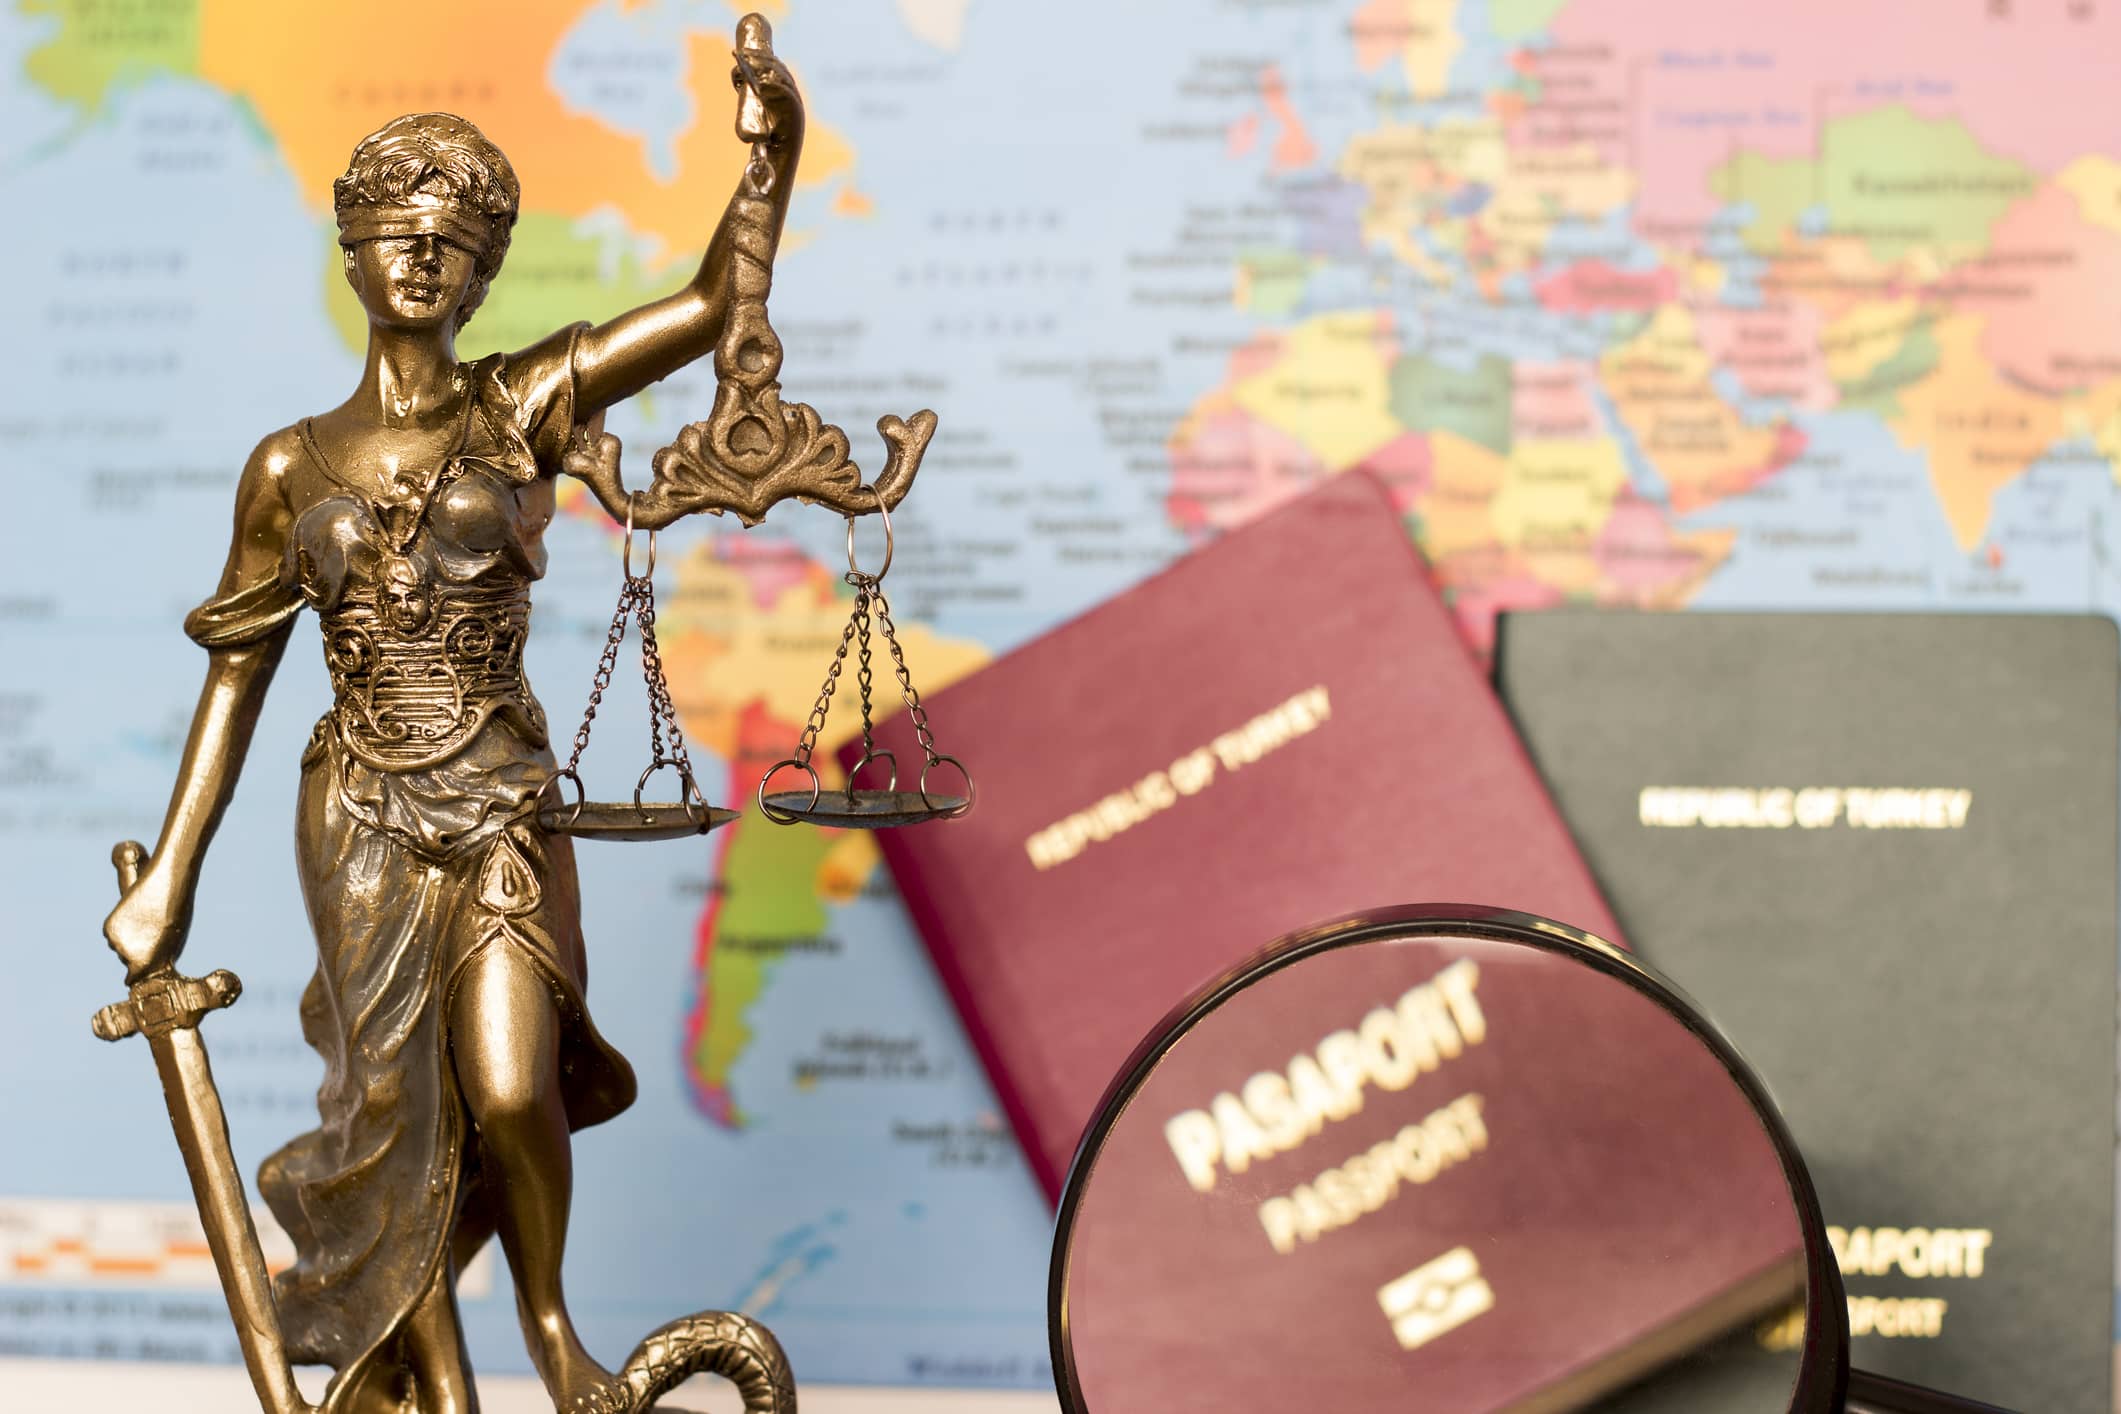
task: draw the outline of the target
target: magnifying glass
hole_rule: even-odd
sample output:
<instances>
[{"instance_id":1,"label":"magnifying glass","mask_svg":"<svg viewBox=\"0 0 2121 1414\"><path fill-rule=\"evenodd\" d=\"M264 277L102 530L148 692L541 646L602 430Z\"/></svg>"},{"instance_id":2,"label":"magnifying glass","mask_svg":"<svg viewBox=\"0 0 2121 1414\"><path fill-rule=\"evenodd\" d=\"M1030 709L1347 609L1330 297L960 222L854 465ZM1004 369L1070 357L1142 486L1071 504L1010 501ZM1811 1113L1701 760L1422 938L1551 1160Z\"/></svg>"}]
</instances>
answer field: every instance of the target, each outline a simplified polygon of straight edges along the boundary
<instances>
[{"instance_id":1,"label":"magnifying glass","mask_svg":"<svg viewBox=\"0 0 2121 1414\"><path fill-rule=\"evenodd\" d=\"M1570 1410L1937 1414L1995 1408L1850 1369L1846 1298L1811 1178L1766 1085L1679 988L1627 953L1575 929L1526 915L1454 905L1372 912L1290 936L1193 995L1138 1047L1104 1097L1078 1151L1060 1206L1048 1295L1055 1380L1069 1414L1150 1414L1263 1407L1538 1414Z\"/></svg>"}]
</instances>

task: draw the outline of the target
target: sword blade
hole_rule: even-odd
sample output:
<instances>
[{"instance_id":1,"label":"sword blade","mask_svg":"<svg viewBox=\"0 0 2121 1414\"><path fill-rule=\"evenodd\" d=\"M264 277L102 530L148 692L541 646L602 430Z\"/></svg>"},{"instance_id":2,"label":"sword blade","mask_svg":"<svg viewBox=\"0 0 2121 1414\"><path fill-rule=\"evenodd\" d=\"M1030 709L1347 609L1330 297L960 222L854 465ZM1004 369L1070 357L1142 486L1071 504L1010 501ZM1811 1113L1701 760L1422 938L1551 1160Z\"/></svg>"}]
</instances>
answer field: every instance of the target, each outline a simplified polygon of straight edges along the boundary
<instances>
[{"instance_id":1,"label":"sword blade","mask_svg":"<svg viewBox=\"0 0 2121 1414\"><path fill-rule=\"evenodd\" d=\"M273 1299L270 1282L203 1042L196 1027L180 1027L148 1037L176 1138L185 1163L210 1250L228 1302L247 1370L268 1414L309 1414L311 1408L295 1383Z\"/></svg>"}]
</instances>

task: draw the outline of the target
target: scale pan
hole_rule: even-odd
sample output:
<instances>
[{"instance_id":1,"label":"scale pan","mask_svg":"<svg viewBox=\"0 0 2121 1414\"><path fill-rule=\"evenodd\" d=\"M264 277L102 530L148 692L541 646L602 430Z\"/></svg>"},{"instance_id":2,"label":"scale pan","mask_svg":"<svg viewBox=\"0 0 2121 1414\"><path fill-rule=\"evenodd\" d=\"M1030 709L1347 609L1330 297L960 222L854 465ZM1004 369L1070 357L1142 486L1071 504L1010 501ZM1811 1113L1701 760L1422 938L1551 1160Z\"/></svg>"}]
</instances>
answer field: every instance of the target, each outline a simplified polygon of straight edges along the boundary
<instances>
[{"instance_id":1,"label":"scale pan","mask_svg":"<svg viewBox=\"0 0 2121 1414\"><path fill-rule=\"evenodd\" d=\"M539 811L539 826L548 833L567 835L584 840L639 841L667 840L702 834L739 818L739 812L720 808L707 808L704 816L680 803L645 803L621 802L585 802L578 807L562 804Z\"/></svg>"},{"instance_id":2,"label":"scale pan","mask_svg":"<svg viewBox=\"0 0 2121 1414\"><path fill-rule=\"evenodd\" d=\"M779 824L800 821L821 826L862 829L880 829L954 817L965 812L971 803L968 796L893 790L859 790L852 793L839 789L819 793L802 790L772 793L761 797L762 810Z\"/></svg>"}]
</instances>

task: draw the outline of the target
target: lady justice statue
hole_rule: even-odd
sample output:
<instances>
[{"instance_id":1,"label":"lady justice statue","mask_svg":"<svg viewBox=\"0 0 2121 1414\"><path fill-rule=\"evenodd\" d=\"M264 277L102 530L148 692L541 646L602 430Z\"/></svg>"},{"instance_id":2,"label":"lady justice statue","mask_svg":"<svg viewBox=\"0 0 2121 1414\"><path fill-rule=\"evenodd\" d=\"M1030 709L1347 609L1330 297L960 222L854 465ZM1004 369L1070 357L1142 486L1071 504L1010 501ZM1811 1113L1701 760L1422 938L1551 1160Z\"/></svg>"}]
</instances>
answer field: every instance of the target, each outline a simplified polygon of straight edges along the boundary
<instances>
[{"instance_id":1,"label":"lady justice statue","mask_svg":"<svg viewBox=\"0 0 2121 1414\"><path fill-rule=\"evenodd\" d=\"M905 494L936 421L931 413L880 422L890 453L874 485L863 485L839 430L777 395L780 352L763 305L803 141L804 109L758 15L736 28L737 131L753 155L694 279L681 291L595 327L578 323L516 353L460 363L453 342L501 270L520 196L508 159L467 120L438 112L401 117L361 141L333 189L345 275L370 323L365 370L345 403L264 437L240 475L230 553L217 591L185 620L210 661L157 849L118 847L122 899L104 926L132 992L96 1019L107 1040L139 1030L149 1037L253 1381L271 1414L307 1412L291 1364L334 1367L322 1412L457 1414L477 1408L455 1307L455 1275L490 1237L500 1238L532 1360L558 1411L640 1411L695 1371L729 1376L757 1414L796 1408L787 1361L766 1329L740 1315L708 1311L651 1334L615 1375L592 1359L570 1322L561 1277L571 1193L570 1132L615 1116L635 1098L634 1074L591 1021L572 842L546 791L556 775L545 716L522 671L531 586L543 573L556 476L576 474L629 529L629 539L694 511L733 512L749 525L791 495L853 515L886 511ZM267 1278L197 1030L202 1015L235 999L234 977L177 975L205 849L233 792L268 685L303 606L317 611L334 700L302 754L296 853L319 960L300 1007L304 1036L325 1060L317 1126L264 1161L258 1187L298 1249L293 1268ZM626 493L615 439L598 434L602 411L711 351L720 383L713 413L657 455L652 489Z\"/></svg>"}]
</instances>

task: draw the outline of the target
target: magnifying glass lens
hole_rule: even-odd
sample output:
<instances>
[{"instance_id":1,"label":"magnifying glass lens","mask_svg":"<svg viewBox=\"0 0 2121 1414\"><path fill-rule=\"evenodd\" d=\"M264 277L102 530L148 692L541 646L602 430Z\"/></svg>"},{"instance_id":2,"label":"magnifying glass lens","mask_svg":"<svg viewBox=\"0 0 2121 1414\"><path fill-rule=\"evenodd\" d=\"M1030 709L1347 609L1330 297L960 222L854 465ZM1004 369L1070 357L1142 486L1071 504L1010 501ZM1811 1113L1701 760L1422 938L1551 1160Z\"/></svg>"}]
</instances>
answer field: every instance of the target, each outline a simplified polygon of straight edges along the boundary
<instances>
[{"instance_id":1,"label":"magnifying glass lens","mask_svg":"<svg viewBox=\"0 0 2121 1414\"><path fill-rule=\"evenodd\" d=\"M1136 1054L1091 1129L1064 1198L1055 1265L1055 1356L1064 1403L1097 1414L1256 1407L1271 1397L1314 1408L1476 1411L1790 1409L1801 1391L1808 1268L1800 1202L1762 1109L1714 1043L1633 974L1622 954L1534 920L1494 914L1486 921L1361 922L1296 941L1194 1000Z\"/></svg>"}]
</instances>

